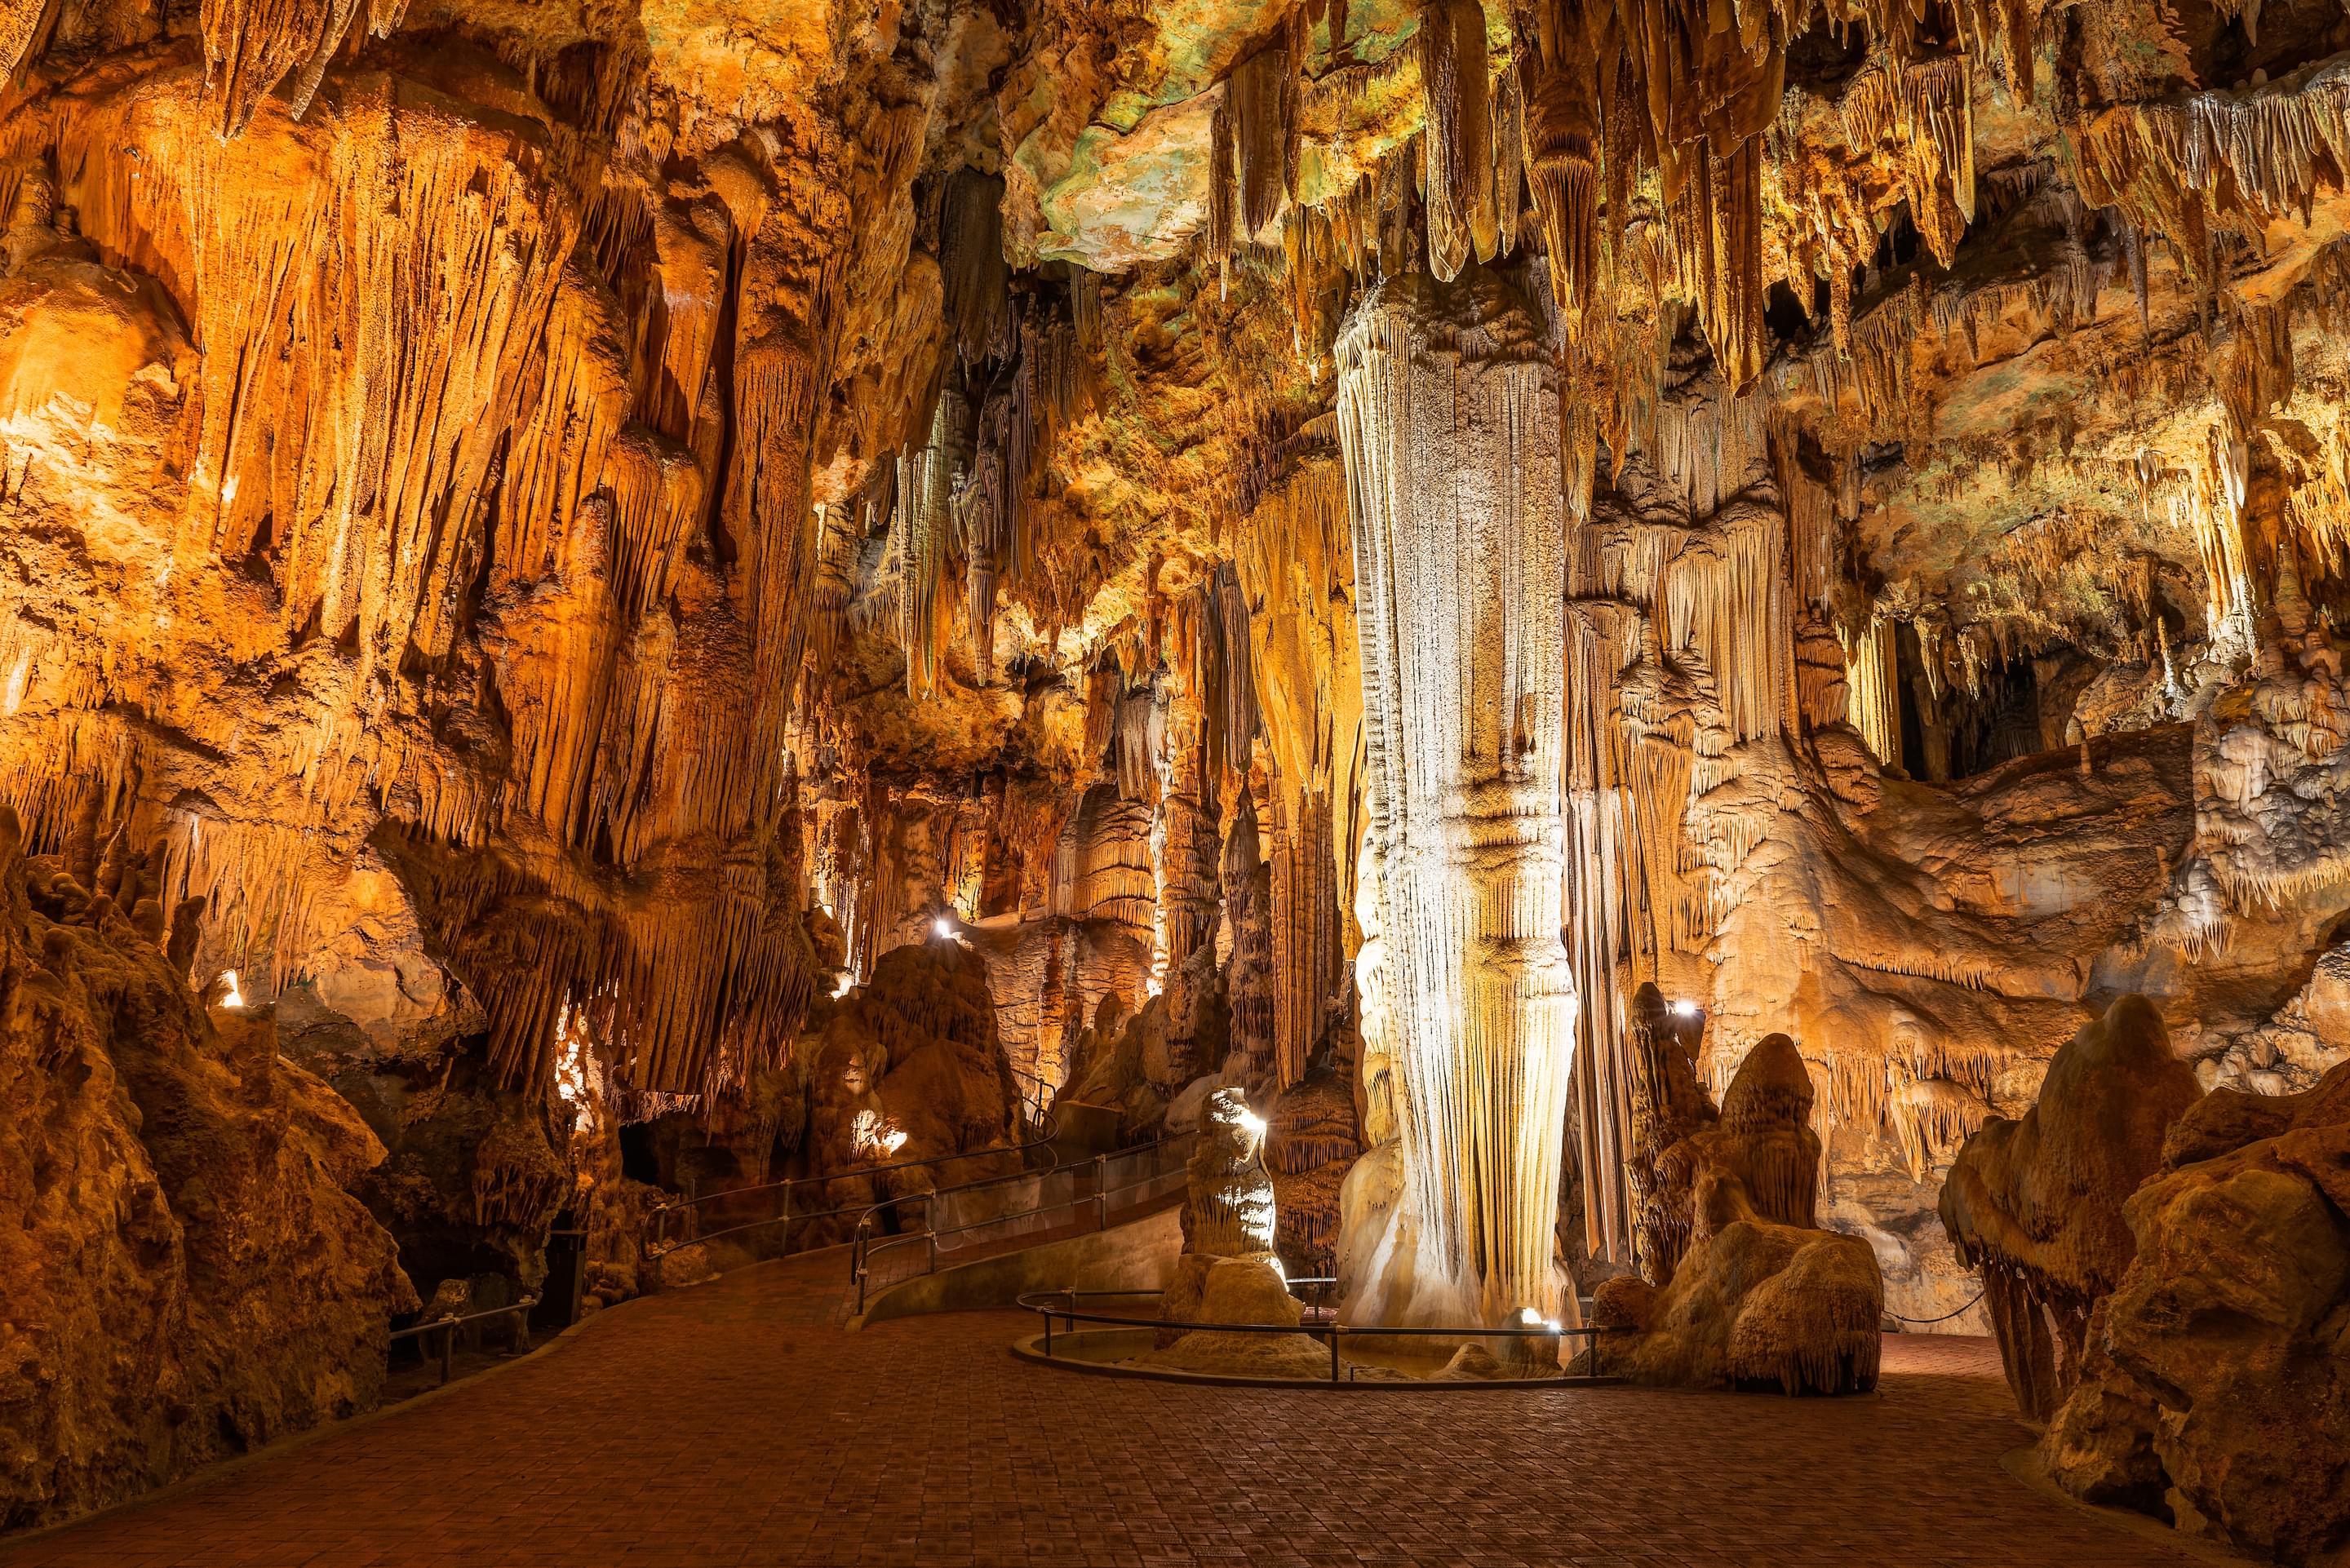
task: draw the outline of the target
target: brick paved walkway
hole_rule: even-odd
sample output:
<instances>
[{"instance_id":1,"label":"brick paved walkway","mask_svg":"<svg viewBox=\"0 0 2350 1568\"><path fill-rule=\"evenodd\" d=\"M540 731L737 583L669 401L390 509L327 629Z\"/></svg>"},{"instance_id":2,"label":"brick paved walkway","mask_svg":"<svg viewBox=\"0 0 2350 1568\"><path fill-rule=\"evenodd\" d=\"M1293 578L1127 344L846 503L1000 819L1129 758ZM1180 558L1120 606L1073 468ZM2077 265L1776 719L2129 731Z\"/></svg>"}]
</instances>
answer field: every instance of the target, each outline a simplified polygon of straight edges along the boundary
<instances>
[{"instance_id":1,"label":"brick paved walkway","mask_svg":"<svg viewBox=\"0 0 2350 1568\"><path fill-rule=\"evenodd\" d=\"M1665 1565L2144 1568L2194 1560L2024 1490L1996 1461L2023 1439L1987 1341L1891 1338L1881 1397L1833 1401L1613 1388L1433 1395L1240 1390L1112 1379L1027 1366L1004 1350L1028 1320L1000 1312L902 1320L849 1335L828 1326L845 1265L838 1252L754 1267L707 1285L619 1309L531 1362L172 1496L0 1552L9 1565L461 1564L1251 1564L1331 1568L1359 1563Z\"/></svg>"}]
</instances>

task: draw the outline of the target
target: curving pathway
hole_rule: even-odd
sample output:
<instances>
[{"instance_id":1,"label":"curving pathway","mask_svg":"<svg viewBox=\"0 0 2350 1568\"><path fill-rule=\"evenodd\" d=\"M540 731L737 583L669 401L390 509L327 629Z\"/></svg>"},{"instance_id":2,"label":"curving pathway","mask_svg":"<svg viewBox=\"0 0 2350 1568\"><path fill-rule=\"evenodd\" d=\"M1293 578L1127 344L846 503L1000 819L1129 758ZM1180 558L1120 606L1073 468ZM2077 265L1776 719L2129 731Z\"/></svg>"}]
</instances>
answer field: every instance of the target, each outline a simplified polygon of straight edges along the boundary
<instances>
[{"instance_id":1,"label":"curving pathway","mask_svg":"<svg viewBox=\"0 0 2350 1568\"><path fill-rule=\"evenodd\" d=\"M1004 1347L1029 1326L1024 1314L971 1314L890 1322L855 1335L835 1329L840 1253L756 1266L699 1288L621 1307L514 1368L167 1496L0 1552L9 1565L331 1564L1562 1564L1950 1568L2148 1568L2198 1560L2028 1490L2000 1469L1998 1456L2023 1441L1989 1341L1893 1337L1878 1397L1835 1401L1607 1388L1431 1394L1228 1389L1088 1376L1016 1362Z\"/></svg>"}]
</instances>

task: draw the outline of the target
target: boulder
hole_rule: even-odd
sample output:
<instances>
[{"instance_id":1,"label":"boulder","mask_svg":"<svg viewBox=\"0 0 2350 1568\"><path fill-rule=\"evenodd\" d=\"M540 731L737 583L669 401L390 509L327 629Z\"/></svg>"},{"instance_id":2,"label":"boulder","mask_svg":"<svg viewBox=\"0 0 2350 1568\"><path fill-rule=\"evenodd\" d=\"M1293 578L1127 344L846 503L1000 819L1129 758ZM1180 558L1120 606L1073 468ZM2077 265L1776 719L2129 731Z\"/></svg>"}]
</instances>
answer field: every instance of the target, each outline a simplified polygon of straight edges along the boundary
<instances>
[{"instance_id":1,"label":"boulder","mask_svg":"<svg viewBox=\"0 0 2350 1568\"><path fill-rule=\"evenodd\" d=\"M2136 1250L2122 1205L2160 1162L2166 1135L2202 1094L2191 1069L2173 1053L2162 1018L2143 996L2125 994L2055 1054L2036 1102L2019 1120L1993 1116L1960 1147L1939 1202L1942 1223L1963 1264L1981 1269L1985 1295L2010 1383L2025 1415L2044 1422L2069 1394L2082 1364L2091 1308L2117 1282Z\"/></svg>"},{"instance_id":2,"label":"boulder","mask_svg":"<svg viewBox=\"0 0 2350 1568\"><path fill-rule=\"evenodd\" d=\"M2291 1563L2334 1563L2350 1552L2350 1064L2300 1096L2264 1097L2221 1090L2188 1113L2170 1131L2162 1169L2127 1199L2123 1210L2135 1243L2133 1258L2091 1322L2092 1348L2080 1383L2051 1422L2041 1450L2051 1474L2075 1495L2167 1513L2182 1528Z\"/></svg>"}]
</instances>

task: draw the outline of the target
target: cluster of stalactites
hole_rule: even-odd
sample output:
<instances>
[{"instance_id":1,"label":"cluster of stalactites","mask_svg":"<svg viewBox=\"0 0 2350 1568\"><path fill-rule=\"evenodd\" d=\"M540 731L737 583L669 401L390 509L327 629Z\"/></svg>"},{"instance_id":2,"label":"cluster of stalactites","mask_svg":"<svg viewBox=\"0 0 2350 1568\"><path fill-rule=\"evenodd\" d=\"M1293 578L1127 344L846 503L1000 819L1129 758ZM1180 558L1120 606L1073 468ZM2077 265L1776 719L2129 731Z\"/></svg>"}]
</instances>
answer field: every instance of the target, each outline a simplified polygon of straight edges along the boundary
<instances>
[{"instance_id":1,"label":"cluster of stalactites","mask_svg":"<svg viewBox=\"0 0 2350 1568\"><path fill-rule=\"evenodd\" d=\"M1202 591L1188 662L1195 676L1203 708L1201 762L1211 790L1218 790L1226 772L1246 773L1261 722L1254 677L1249 597L1232 562L1220 562Z\"/></svg>"},{"instance_id":2,"label":"cluster of stalactites","mask_svg":"<svg viewBox=\"0 0 2350 1568\"><path fill-rule=\"evenodd\" d=\"M894 479L878 476L867 496L868 529L894 516L899 525L891 545L903 573L898 602L909 691L925 695L934 689L939 659L950 628L944 592L947 576L960 564L974 673L983 685L993 681L995 608L999 589L1032 581L1041 574L1041 515L1049 452L1057 434L1078 417L1089 398L1089 360L1100 336L1100 279L1073 265L1066 292L1045 285L1011 292L1001 253L1000 182L963 170L950 179L941 210L946 351L923 444L900 456Z\"/></svg>"},{"instance_id":3,"label":"cluster of stalactites","mask_svg":"<svg viewBox=\"0 0 2350 1568\"><path fill-rule=\"evenodd\" d=\"M927 443L900 462L898 545L900 551L899 643L905 657L907 689L910 695L928 698L934 691L946 624L943 589L956 508L956 477L970 469L972 437L971 403L961 384L951 383L941 389L934 406Z\"/></svg>"},{"instance_id":4,"label":"cluster of stalactites","mask_svg":"<svg viewBox=\"0 0 2350 1568\"><path fill-rule=\"evenodd\" d=\"M1297 187L1301 150L1299 93L1309 21L1305 6L1292 10L1276 33L1240 62L1224 80L1222 96L1211 121L1209 254L1225 268L1235 243L1266 236Z\"/></svg>"},{"instance_id":5,"label":"cluster of stalactites","mask_svg":"<svg viewBox=\"0 0 2350 1568\"><path fill-rule=\"evenodd\" d=\"M1504 70L1497 83L1490 68L1485 11L1478 0L1435 0L1423 15L1419 40L1426 109L1422 143L1428 257L1430 272L1440 281L1453 280L1472 254L1482 263L1513 248L1521 185L1523 132L1516 72Z\"/></svg>"},{"instance_id":6,"label":"cluster of stalactites","mask_svg":"<svg viewBox=\"0 0 2350 1568\"><path fill-rule=\"evenodd\" d=\"M337 51L357 27L384 38L400 26L408 0L203 0L199 16L205 54L207 106L217 115L216 132L225 138L243 134L270 94L288 80L286 111L297 120L305 113ZM36 5L11 8L29 18L39 18L46 7ZM10 64L5 39L0 39L0 69Z\"/></svg>"}]
</instances>

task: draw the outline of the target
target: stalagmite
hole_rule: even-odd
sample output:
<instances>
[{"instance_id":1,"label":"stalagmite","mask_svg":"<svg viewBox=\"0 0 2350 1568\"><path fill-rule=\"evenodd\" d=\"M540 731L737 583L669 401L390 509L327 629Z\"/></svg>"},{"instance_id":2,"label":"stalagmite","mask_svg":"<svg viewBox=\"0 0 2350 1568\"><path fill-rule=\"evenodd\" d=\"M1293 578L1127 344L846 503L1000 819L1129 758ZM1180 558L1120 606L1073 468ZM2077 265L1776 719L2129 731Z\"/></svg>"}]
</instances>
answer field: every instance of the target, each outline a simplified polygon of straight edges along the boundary
<instances>
[{"instance_id":1,"label":"stalagmite","mask_svg":"<svg viewBox=\"0 0 2350 1568\"><path fill-rule=\"evenodd\" d=\"M1644 1252L1642 1275L1607 1280L1595 1300L1595 1322L1630 1332L1595 1351L1638 1381L1701 1386L1775 1385L1784 1394L1867 1392L1877 1381L1883 1285L1877 1259L1866 1241L1817 1229L1814 1216L1822 1171L1822 1145L1809 1125L1813 1090L1803 1061L1785 1034L1767 1035L1739 1066L1716 1124L1694 1082L1673 1083L1686 1072L1687 1046L1654 990L1644 989L1635 1007L1645 1022L1656 1081L1644 1096L1655 1108L1647 1124L1663 1129L1663 1116L1675 1106L1692 1129L1663 1151L1657 1163L1663 1179L1648 1200L1661 1210L1651 1234L1663 1245L1680 1247L1660 1283Z\"/></svg>"},{"instance_id":2,"label":"stalagmite","mask_svg":"<svg viewBox=\"0 0 2350 1568\"><path fill-rule=\"evenodd\" d=\"M1388 1025L1403 1095L1406 1168L1420 1234L1421 1312L1460 1311L1499 1324L1531 1307L1547 1318L1573 1309L1553 1267L1551 1248L1576 1009L1566 956L1556 937L1564 862L1559 799L1561 504L1555 481L1558 406L1553 373L1524 306L1499 278L1480 269L1440 290L1410 276L1385 280L1357 306L1339 341L1339 425L1349 487L1362 629L1370 822L1393 997Z\"/></svg>"},{"instance_id":3,"label":"stalagmite","mask_svg":"<svg viewBox=\"0 0 2350 1568\"><path fill-rule=\"evenodd\" d=\"M1631 1141L1624 1169L1632 1204L1634 1260L1643 1279L1660 1286L1669 1282L1691 1237L1694 1170L1686 1160L1667 1158L1668 1151L1720 1117L1697 1076L1694 1051L1701 1023L1693 1006L1686 1012L1675 1012L1652 983L1643 983L1632 1002L1627 1031L1632 1074Z\"/></svg>"}]
</instances>

